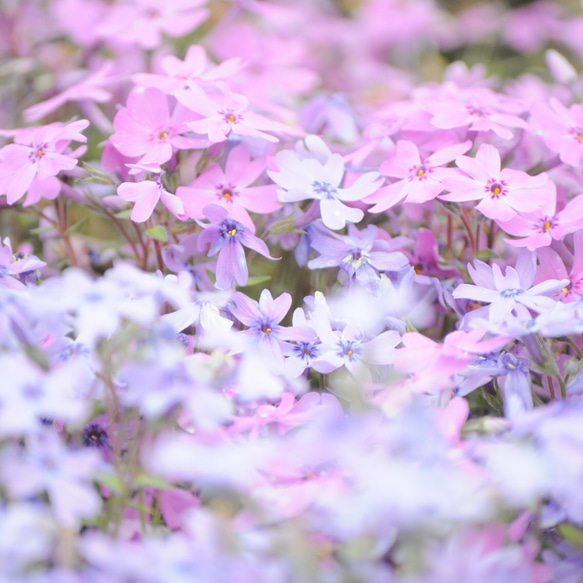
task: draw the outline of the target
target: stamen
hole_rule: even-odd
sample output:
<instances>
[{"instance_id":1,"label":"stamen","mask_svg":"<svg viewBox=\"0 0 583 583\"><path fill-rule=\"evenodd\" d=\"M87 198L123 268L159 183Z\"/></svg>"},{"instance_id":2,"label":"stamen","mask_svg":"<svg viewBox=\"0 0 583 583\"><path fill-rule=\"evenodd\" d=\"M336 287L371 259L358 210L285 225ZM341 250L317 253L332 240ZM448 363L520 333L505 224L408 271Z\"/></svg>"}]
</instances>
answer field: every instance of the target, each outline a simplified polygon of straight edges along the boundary
<instances>
[{"instance_id":1,"label":"stamen","mask_svg":"<svg viewBox=\"0 0 583 583\"><path fill-rule=\"evenodd\" d=\"M161 131L160 131L157 136L159 140L166 140L169 136L169 132L165 130Z\"/></svg>"},{"instance_id":2,"label":"stamen","mask_svg":"<svg viewBox=\"0 0 583 583\"><path fill-rule=\"evenodd\" d=\"M265 328L264 332L267 334L271 333L272 331L273 330L269 327Z\"/></svg>"},{"instance_id":3,"label":"stamen","mask_svg":"<svg viewBox=\"0 0 583 583\"><path fill-rule=\"evenodd\" d=\"M237 234L237 230L234 228L226 232L230 236L235 236Z\"/></svg>"},{"instance_id":4,"label":"stamen","mask_svg":"<svg viewBox=\"0 0 583 583\"><path fill-rule=\"evenodd\" d=\"M551 226L549 221L545 221L545 222L543 227L545 231L549 229L550 227Z\"/></svg>"},{"instance_id":5,"label":"stamen","mask_svg":"<svg viewBox=\"0 0 583 583\"><path fill-rule=\"evenodd\" d=\"M227 119L228 121L232 123L235 122L235 118L232 113Z\"/></svg>"},{"instance_id":6,"label":"stamen","mask_svg":"<svg viewBox=\"0 0 583 583\"><path fill-rule=\"evenodd\" d=\"M348 355L346 356L352 356L353 352L352 350L348 350L346 354Z\"/></svg>"}]
</instances>

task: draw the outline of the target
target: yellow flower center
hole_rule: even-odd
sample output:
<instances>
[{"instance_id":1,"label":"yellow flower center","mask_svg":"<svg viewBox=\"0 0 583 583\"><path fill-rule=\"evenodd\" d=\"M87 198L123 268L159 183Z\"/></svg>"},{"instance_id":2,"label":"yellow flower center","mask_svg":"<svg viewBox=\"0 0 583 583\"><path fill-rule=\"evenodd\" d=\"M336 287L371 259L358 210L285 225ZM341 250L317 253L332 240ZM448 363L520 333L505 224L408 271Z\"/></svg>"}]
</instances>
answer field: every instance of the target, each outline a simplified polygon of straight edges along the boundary
<instances>
[{"instance_id":1,"label":"yellow flower center","mask_svg":"<svg viewBox=\"0 0 583 583\"><path fill-rule=\"evenodd\" d=\"M226 232L230 236L235 236L237 234L237 230L234 228Z\"/></svg>"}]
</instances>

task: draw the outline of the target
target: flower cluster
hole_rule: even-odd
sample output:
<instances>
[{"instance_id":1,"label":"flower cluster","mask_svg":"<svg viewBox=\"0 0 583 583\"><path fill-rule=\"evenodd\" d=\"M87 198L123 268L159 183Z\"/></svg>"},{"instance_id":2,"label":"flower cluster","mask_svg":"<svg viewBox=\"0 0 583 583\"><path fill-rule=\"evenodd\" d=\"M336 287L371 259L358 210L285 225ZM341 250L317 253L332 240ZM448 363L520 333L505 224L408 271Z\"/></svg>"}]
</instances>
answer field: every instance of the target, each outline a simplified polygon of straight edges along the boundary
<instances>
[{"instance_id":1,"label":"flower cluster","mask_svg":"<svg viewBox=\"0 0 583 583\"><path fill-rule=\"evenodd\" d=\"M25 583L236 582L577 583L583 569L583 215L583 82L579 73L583 11L572 3L448 3L435 1L359 0L352 2L155 0L27 0L6 3L0 26L0 375L0 580Z\"/></svg>"}]
</instances>

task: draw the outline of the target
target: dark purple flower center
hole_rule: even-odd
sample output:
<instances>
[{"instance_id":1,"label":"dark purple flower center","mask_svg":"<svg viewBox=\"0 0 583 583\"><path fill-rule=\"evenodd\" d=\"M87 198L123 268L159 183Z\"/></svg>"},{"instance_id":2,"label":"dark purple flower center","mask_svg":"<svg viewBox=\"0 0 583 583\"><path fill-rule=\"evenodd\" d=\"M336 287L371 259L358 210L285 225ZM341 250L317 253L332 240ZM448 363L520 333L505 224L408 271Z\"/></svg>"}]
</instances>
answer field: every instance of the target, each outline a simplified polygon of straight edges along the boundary
<instances>
[{"instance_id":1,"label":"dark purple flower center","mask_svg":"<svg viewBox=\"0 0 583 583\"><path fill-rule=\"evenodd\" d=\"M314 342L300 341L293 347L293 351L295 355L303 360L308 361L317 357L319 353L319 349Z\"/></svg>"},{"instance_id":2,"label":"dark purple flower center","mask_svg":"<svg viewBox=\"0 0 583 583\"><path fill-rule=\"evenodd\" d=\"M108 435L104 428L97 424L90 424L83 429L82 437L84 445L90 447L109 447L109 442Z\"/></svg>"},{"instance_id":3,"label":"dark purple flower center","mask_svg":"<svg viewBox=\"0 0 583 583\"><path fill-rule=\"evenodd\" d=\"M219 228L222 237L227 240L234 240L239 241L241 236L245 229L245 227L239 222L232 219L226 219Z\"/></svg>"}]
</instances>

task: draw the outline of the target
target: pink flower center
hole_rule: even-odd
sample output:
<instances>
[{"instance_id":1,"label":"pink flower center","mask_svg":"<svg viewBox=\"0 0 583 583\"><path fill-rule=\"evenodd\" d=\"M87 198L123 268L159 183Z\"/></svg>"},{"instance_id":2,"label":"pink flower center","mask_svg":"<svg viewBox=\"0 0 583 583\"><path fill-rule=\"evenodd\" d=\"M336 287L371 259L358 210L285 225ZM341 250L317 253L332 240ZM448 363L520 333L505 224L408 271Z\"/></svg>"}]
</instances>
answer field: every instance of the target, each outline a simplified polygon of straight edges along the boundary
<instances>
[{"instance_id":1,"label":"pink flower center","mask_svg":"<svg viewBox=\"0 0 583 583\"><path fill-rule=\"evenodd\" d=\"M545 217L545 218L540 220L540 231L544 233L545 233L554 227L556 223L555 222L554 218Z\"/></svg>"},{"instance_id":2,"label":"pink flower center","mask_svg":"<svg viewBox=\"0 0 583 583\"><path fill-rule=\"evenodd\" d=\"M490 193L492 199L499 199L507 194L506 188L506 183L503 181L497 181L491 178L486 185L486 192Z\"/></svg>"},{"instance_id":3,"label":"pink flower center","mask_svg":"<svg viewBox=\"0 0 583 583\"><path fill-rule=\"evenodd\" d=\"M425 180L427 179L428 175L432 172L432 168L429 167L424 164L420 164L422 165L414 166L409 170L410 174L410 179Z\"/></svg>"},{"instance_id":4,"label":"pink flower center","mask_svg":"<svg viewBox=\"0 0 583 583\"><path fill-rule=\"evenodd\" d=\"M216 193L219 200L226 201L232 201L234 197L236 197L238 193L235 190L234 186L231 184L225 185L219 184L216 188Z\"/></svg>"},{"instance_id":5,"label":"pink flower center","mask_svg":"<svg viewBox=\"0 0 583 583\"><path fill-rule=\"evenodd\" d=\"M29 160L34 163L34 162L38 162L45 154L45 150L47 147L47 143L43 143L38 145L29 153Z\"/></svg>"},{"instance_id":6,"label":"pink flower center","mask_svg":"<svg viewBox=\"0 0 583 583\"><path fill-rule=\"evenodd\" d=\"M242 120L242 116L229 109L229 110L224 111L220 111L219 114L223 116L224 121L233 124L237 123Z\"/></svg>"}]
</instances>

